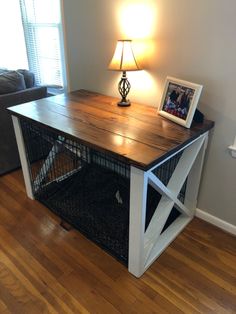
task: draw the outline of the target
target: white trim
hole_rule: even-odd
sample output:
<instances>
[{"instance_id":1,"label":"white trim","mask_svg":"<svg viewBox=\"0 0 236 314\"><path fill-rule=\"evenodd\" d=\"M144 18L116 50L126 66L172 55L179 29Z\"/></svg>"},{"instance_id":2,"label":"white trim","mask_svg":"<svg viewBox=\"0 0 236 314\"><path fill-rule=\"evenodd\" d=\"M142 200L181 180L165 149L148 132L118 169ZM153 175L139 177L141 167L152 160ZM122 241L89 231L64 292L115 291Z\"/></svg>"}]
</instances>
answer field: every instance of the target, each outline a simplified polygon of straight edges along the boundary
<instances>
[{"instance_id":1,"label":"white trim","mask_svg":"<svg viewBox=\"0 0 236 314\"><path fill-rule=\"evenodd\" d=\"M31 176L28 162L26 150L24 140L20 123L19 119L15 116L12 116L13 125L15 133L16 139L17 144L20 158L22 169L24 179L25 183L26 191L27 195L30 199L34 200L33 188L32 187Z\"/></svg>"},{"instance_id":2,"label":"white trim","mask_svg":"<svg viewBox=\"0 0 236 314\"><path fill-rule=\"evenodd\" d=\"M219 228L231 234L236 235L236 226L225 221L210 214L198 208L197 207L195 216L218 227Z\"/></svg>"},{"instance_id":3,"label":"white trim","mask_svg":"<svg viewBox=\"0 0 236 314\"><path fill-rule=\"evenodd\" d=\"M64 88L64 92L68 92L71 91L71 85L69 73L68 56L68 47L67 34L65 17L64 2L64 0L60 0L61 21L61 25L60 40L61 38L60 45L61 43L62 60L63 80L65 85Z\"/></svg>"}]
</instances>

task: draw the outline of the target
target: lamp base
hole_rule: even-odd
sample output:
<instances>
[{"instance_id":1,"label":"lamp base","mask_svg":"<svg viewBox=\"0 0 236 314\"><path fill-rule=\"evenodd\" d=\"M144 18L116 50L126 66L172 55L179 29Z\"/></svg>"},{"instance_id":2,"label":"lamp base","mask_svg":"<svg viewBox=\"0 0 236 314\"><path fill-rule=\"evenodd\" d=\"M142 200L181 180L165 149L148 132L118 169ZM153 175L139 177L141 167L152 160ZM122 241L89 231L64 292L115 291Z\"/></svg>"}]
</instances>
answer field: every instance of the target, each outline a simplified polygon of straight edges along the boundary
<instances>
[{"instance_id":1,"label":"lamp base","mask_svg":"<svg viewBox=\"0 0 236 314\"><path fill-rule=\"evenodd\" d=\"M126 76L126 71L123 71L123 73L120 81L118 85L118 89L120 94L122 98L120 102L117 103L117 105L122 107L126 107L131 105L130 101L126 99L127 96L130 90L131 86Z\"/></svg>"},{"instance_id":2,"label":"lamp base","mask_svg":"<svg viewBox=\"0 0 236 314\"><path fill-rule=\"evenodd\" d=\"M121 107L127 107L131 105L130 101L128 100L124 101L122 100L116 104Z\"/></svg>"}]
</instances>

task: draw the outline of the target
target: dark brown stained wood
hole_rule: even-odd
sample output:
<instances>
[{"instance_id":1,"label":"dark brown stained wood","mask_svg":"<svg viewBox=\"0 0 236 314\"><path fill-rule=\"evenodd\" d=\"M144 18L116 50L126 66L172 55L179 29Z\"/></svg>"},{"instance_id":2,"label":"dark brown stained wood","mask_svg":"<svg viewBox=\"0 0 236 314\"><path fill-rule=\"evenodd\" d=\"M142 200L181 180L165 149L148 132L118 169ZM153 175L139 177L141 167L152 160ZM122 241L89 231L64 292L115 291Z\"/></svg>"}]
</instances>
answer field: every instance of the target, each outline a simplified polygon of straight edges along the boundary
<instances>
[{"instance_id":1,"label":"dark brown stained wood","mask_svg":"<svg viewBox=\"0 0 236 314\"><path fill-rule=\"evenodd\" d=\"M159 313L191 313L236 314L236 238L207 223L195 218L147 271L140 279L133 277L125 267L74 229L68 232L60 226L60 219L49 210L38 202L28 199L26 195L21 170L7 175L0 177L0 313L22 314L49 313L110 313Z\"/></svg>"},{"instance_id":2,"label":"dark brown stained wood","mask_svg":"<svg viewBox=\"0 0 236 314\"><path fill-rule=\"evenodd\" d=\"M213 127L214 123L207 120L202 124L193 124L192 129L187 129L168 120L158 115L157 110L153 107L132 103L132 107L121 108L116 105L117 101L116 98L82 90L67 94L51 97L25 104L9 108L9 110L12 114L32 120L51 128L76 138L91 147L111 153L123 158L126 162L146 170L150 168L156 161L160 161L168 156Z\"/></svg>"}]
</instances>

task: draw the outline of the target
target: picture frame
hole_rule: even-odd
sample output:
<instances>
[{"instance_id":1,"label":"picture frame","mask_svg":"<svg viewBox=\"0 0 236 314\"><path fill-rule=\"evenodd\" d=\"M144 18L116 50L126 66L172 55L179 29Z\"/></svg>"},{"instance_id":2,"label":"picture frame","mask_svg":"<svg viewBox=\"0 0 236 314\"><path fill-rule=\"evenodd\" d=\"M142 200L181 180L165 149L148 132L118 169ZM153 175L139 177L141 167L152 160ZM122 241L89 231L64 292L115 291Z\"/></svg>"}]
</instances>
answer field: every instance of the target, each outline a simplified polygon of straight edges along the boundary
<instances>
[{"instance_id":1,"label":"picture frame","mask_svg":"<svg viewBox=\"0 0 236 314\"><path fill-rule=\"evenodd\" d=\"M201 85L168 76L166 79L165 84L164 90L162 95L161 102L159 108L159 114L164 117L187 128L190 128L197 105L202 91L203 86Z\"/></svg>"}]
</instances>

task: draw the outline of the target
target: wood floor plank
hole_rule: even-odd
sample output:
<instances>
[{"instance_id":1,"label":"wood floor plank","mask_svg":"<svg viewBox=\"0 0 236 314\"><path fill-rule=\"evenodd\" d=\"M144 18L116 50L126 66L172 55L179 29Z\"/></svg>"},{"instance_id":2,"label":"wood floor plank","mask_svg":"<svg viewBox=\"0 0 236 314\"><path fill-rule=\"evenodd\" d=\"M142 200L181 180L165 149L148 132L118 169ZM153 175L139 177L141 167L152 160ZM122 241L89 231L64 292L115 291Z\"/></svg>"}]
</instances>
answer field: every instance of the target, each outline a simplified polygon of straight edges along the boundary
<instances>
[{"instance_id":1,"label":"wood floor plank","mask_svg":"<svg viewBox=\"0 0 236 314\"><path fill-rule=\"evenodd\" d=\"M171 266L171 262L168 256L164 256L164 267L163 264L159 265L158 269L155 269L154 274L151 273L151 275L159 285L159 281L169 289L181 298L188 304L192 306L201 313L219 313L219 314L223 312L228 313L232 313L225 311L223 307L213 300L211 294L206 292L206 289L202 289L201 285L195 284L196 280L194 276L198 275L193 273L192 277L182 271L177 263L173 270ZM176 262L174 259L172 263ZM168 261L165 261L166 257Z\"/></svg>"},{"instance_id":2,"label":"wood floor plank","mask_svg":"<svg viewBox=\"0 0 236 314\"><path fill-rule=\"evenodd\" d=\"M4 252L7 257L12 261L17 268L34 286L45 298L51 304L53 304L53 307L57 307L58 312L61 308L61 312L66 313L73 313L68 305L72 304L76 304L78 309L83 309L81 312L87 313L85 308L84 310L77 301L78 300L72 298L54 276L49 272L41 265L41 261L33 258L27 250L20 246L14 238L0 227L0 234L1 240L0 251ZM66 303L61 301L61 298L63 298L68 302Z\"/></svg>"},{"instance_id":3,"label":"wood floor plank","mask_svg":"<svg viewBox=\"0 0 236 314\"><path fill-rule=\"evenodd\" d=\"M33 285L19 270L1 250L0 252L0 273L1 297L9 309L14 313L23 313L23 311L29 312L40 313L45 312L52 313L56 313L56 310L49 304L47 300L42 297L41 295Z\"/></svg>"},{"instance_id":4,"label":"wood floor plank","mask_svg":"<svg viewBox=\"0 0 236 314\"><path fill-rule=\"evenodd\" d=\"M224 278L230 275L229 281L233 281L236 286L235 280L236 278L236 255L228 254L226 251L222 256L222 250L217 249L217 247L206 246L196 239L195 239L193 247L192 245L192 237L184 235L180 235L181 242L175 242L174 248L178 249L178 246L181 246L181 249L185 251L185 254L192 257L198 262L202 263L207 264L206 267L212 270L216 269L215 270L216 273ZM200 261L197 260L200 259Z\"/></svg>"},{"instance_id":5,"label":"wood floor plank","mask_svg":"<svg viewBox=\"0 0 236 314\"><path fill-rule=\"evenodd\" d=\"M186 228L141 278L137 279L127 272L126 267L117 261L74 229L68 232L61 227L59 218L37 201L30 200L26 197L21 170L10 174L0 177L0 313L20 314L55 313L147 313L215 313L219 314L230 313L236 313L236 238L196 218Z\"/></svg>"}]
</instances>

